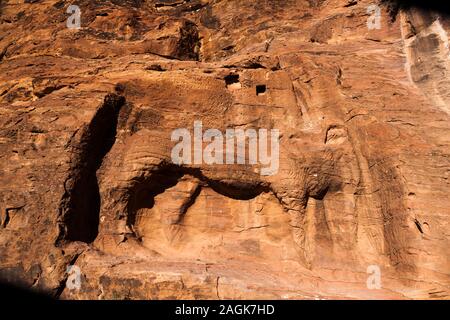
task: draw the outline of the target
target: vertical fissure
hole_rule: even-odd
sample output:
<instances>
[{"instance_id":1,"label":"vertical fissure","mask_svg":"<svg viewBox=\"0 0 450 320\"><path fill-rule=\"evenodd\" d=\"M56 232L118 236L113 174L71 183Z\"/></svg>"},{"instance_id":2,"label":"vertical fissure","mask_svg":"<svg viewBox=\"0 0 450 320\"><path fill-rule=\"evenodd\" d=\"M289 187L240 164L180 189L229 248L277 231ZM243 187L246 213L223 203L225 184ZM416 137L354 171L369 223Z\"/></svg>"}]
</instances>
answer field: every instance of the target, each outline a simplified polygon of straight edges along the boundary
<instances>
[{"instance_id":1,"label":"vertical fissure","mask_svg":"<svg viewBox=\"0 0 450 320\"><path fill-rule=\"evenodd\" d=\"M120 111L125 102L125 98L114 94L109 94L105 98L103 103L97 111L89 124L86 126L77 134L79 138L74 140L71 146L71 150L73 154L71 164L70 173L65 182L65 193L60 205L60 219L59 223L60 233L56 243L63 241L79 241L87 243L93 242L98 235L100 203L100 193L96 173L102 163L104 158L114 145L116 137L118 120Z\"/></svg>"}]
</instances>

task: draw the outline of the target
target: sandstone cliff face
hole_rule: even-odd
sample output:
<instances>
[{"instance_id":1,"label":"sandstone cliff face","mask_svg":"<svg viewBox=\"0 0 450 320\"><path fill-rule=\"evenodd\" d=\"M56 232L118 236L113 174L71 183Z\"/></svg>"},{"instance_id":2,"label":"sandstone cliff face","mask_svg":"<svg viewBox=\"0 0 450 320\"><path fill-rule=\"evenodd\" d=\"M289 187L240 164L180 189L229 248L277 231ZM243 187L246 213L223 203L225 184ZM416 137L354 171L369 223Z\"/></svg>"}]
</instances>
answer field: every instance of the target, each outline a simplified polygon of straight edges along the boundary
<instances>
[{"instance_id":1,"label":"sandstone cliff face","mask_svg":"<svg viewBox=\"0 0 450 320\"><path fill-rule=\"evenodd\" d=\"M0 279L50 293L65 299L233 299L237 298L312 299L352 298L445 299L450 298L450 123L450 54L449 41L450 19L443 13L367 0L327 0L243 1L239 0L19 1L0 1ZM204 129L280 129L279 171L276 175L262 176L255 165L177 165L171 162L171 133L178 128L193 129L194 121L201 121ZM80 7L81 29L67 29L68 5ZM80 288L66 287L69 266L77 266L82 274ZM375 4L381 9L380 28L368 28L368 7ZM368 287L368 269L380 269L381 288Z\"/></svg>"}]
</instances>

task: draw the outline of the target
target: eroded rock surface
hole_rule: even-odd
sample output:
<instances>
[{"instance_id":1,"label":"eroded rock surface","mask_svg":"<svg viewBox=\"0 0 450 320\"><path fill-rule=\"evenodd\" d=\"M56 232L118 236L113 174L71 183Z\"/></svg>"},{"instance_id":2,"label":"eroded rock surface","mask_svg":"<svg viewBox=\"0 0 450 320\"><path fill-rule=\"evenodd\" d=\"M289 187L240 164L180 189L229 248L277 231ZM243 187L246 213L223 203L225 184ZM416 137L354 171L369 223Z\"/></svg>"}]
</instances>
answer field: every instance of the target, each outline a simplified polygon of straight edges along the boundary
<instances>
[{"instance_id":1,"label":"eroded rock surface","mask_svg":"<svg viewBox=\"0 0 450 320\"><path fill-rule=\"evenodd\" d=\"M448 299L450 295L450 157L450 60L449 41L450 19L446 12L398 5L388 1L306 0L266 1L215 0L169 1L0 1L0 279L67 299L252 299L333 299L337 298ZM261 175L258 165L224 164L173 164L171 133L178 128L193 130L195 121L201 121L204 129L280 129L279 171L274 175ZM68 5L80 6L81 29L70 29L66 27ZM381 11L381 28L368 29L368 7L376 3ZM69 265L81 270L81 288L66 287ZM381 289L366 284L374 265L381 271Z\"/></svg>"}]
</instances>

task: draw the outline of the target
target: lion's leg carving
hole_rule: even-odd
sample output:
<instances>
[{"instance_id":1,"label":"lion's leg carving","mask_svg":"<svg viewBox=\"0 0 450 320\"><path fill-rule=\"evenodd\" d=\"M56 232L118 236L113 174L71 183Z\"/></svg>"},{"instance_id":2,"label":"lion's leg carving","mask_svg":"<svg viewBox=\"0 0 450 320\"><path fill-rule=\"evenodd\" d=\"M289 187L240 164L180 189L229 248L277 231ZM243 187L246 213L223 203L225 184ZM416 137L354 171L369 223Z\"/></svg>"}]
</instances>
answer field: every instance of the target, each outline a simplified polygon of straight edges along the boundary
<instances>
[{"instance_id":1,"label":"lion's leg carving","mask_svg":"<svg viewBox=\"0 0 450 320\"><path fill-rule=\"evenodd\" d=\"M305 189L298 186L300 181L304 181L298 177L296 179L284 180L282 184L277 183L272 185L272 188L276 197L277 197L286 213L290 215L290 226L292 229L293 240L296 245L296 249L300 259L307 267L309 263L308 255L305 249L305 219L307 199L307 193Z\"/></svg>"},{"instance_id":2,"label":"lion's leg carving","mask_svg":"<svg viewBox=\"0 0 450 320\"><path fill-rule=\"evenodd\" d=\"M167 144L161 143L161 134L144 132L139 132L134 135L125 139L114 146L104 163L99 171L99 185L102 197L100 213L100 236L96 242L99 246L104 247L110 245L115 245L126 240L133 239L135 235L133 228L135 217L135 210L144 205L139 197L144 195L147 190L150 202L156 194L165 191L158 188L171 186L174 180L176 185L177 177L167 179L162 184L158 182L160 177L165 175L160 173L168 162ZM109 179L112 175L115 179Z\"/></svg>"},{"instance_id":3,"label":"lion's leg carving","mask_svg":"<svg viewBox=\"0 0 450 320\"><path fill-rule=\"evenodd\" d=\"M292 232L293 240L296 245L296 249L299 255L300 260L305 264L305 266L309 267L310 261L305 245L306 241L306 231L305 224L306 208L307 200L305 195L301 195L297 194L294 198L290 194L278 195L280 202L283 206L284 210L289 214L290 218L290 227L292 228Z\"/></svg>"}]
</instances>

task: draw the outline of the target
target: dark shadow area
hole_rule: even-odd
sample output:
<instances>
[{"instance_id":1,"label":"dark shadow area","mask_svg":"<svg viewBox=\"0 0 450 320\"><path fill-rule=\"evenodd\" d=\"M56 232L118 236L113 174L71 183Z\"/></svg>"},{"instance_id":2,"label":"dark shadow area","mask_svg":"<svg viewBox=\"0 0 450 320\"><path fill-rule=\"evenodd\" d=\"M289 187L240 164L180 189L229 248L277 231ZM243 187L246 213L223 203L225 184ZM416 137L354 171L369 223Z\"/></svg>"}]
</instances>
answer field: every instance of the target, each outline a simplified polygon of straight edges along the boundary
<instances>
[{"instance_id":1,"label":"dark shadow area","mask_svg":"<svg viewBox=\"0 0 450 320\"><path fill-rule=\"evenodd\" d=\"M129 198L127 213L127 225L131 227L135 226L137 212L141 209L145 208L150 209L154 207L156 196L163 193L168 189L176 186L183 176L188 175L196 178L201 181L201 185L209 187L220 195L236 200L250 200L260 195L261 193L271 191L268 187L253 183L237 182L231 182L227 183L222 181L217 181L209 179L202 174L200 170L193 168L184 168L173 165L169 165L152 174L152 176L142 181L137 181L134 187L128 191L127 197ZM183 205L181 210L184 214L199 195L202 187L198 187L195 191L190 200Z\"/></svg>"},{"instance_id":2,"label":"dark shadow area","mask_svg":"<svg viewBox=\"0 0 450 320\"><path fill-rule=\"evenodd\" d=\"M237 200L250 200L255 198L264 192L268 192L270 190L261 186L256 186L252 184L240 183L225 183L220 181L208 180L208 186L213 190L219 194L232 199Z\"/></svg>"},{"instance_id":3,"label":"dark shadow area","mask_svg":"<svg viewBox=\"0 0 450 320\"><path fill-rule=\"evenodd\" d=\"M447 15L450 15L450 2L443 0L382 0L381 3L387 6L392 20L396 20L395 19L397 15L400 10L405 10L414 8L419 9L426 11L430 11Z\"/></svg>"},{"instance_id":4,"label":"dark shadow area","mask_svg":"<svg viewBox=\"0 0 450 320\"><path fill-rule=\"evenodd\" d=\"M18 301L22 302L26 301L41 302L46 302L55 301L52 297L43 293L40 293L30 289L8 283L2 281L0 284L0 298L3 303L11 301L11 302Z\"/></svg>"},{"instance_id":5,"label":"dark shadow area","mask_svg":"<svg viewBox=\"0 0 450 320\"><path fill-rule=\"evenodd\" d=\"M237 83L239 83L239 75L237 74L230 74L224 77L224 79L227 87L228 86Z\"/></svg>"},{"instance_id":6,"label":"dark shadow area","mask_svg":"<svg viewBox=\"0 0 450 320\"><path fill-rule=\"evenodd\" d=\"M128 208L127 225L132 226L136 224L136 215L139 210L144 208L151 209L155 203L154 198L158 195L164 193L168 189L175 186L179 181L183 175L181 172L171 171L167 169L163 169L163 170L152 175L151 179L136 184L134 188L130 192L130 200L128 204Z\"/></svg>"},{"instance_id":7,"label":"dark shadow area","mask_svg":"<svg viewBox=\"0 0 450 320\"><path fill-rule=\"evenodd\" d=\"M259 95L257 96L265 94L266 90L266 85L257 85L256 88L256 95Z\"/></svg>"},{"instance_id":8,"label":"dark shadow area","mask_svg":"<svg viewBox=\"0 0 450 320\"><path fill-rule=\"evenodd\" d=\"M74 157L72 161L70 176L65 183L66 193L63 198L60 208L63 219L61 227L61 233L58 241L64 240L73 241L81 241L87 243L94 241L98 233L100 202L100 196L98 183L96 173L102 163L103 159L113 146L115 142L119 113L122 107L125 103L125 99L117 95L111 94L105 97L103 104L97 111L90 124L83 128L81 132L81 138L76 142L72 146Z\"/></svg>"}]
</instances>

